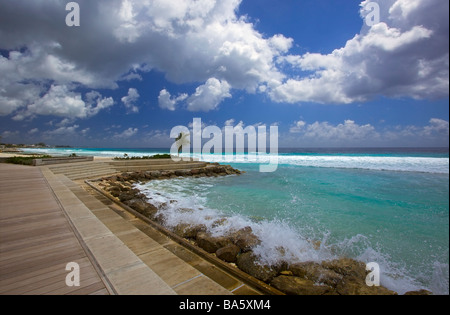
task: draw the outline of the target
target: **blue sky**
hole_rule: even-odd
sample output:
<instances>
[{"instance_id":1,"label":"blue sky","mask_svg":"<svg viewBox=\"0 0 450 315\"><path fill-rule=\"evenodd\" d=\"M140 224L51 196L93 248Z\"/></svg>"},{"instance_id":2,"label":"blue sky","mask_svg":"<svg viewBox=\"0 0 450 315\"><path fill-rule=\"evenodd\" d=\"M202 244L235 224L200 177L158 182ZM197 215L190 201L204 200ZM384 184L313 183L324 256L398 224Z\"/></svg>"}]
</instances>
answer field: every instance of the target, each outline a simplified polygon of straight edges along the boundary
<instances>
[{"instance_id":1,"label":"blue sky","mask_svg":"<svg viewBox=\"0 0 450 315\"><path fill-rule=\"evenodd\" d=\"M204 125L278 126L280 147L388 146L449 146L449 103L448 0L379 0L375 1L321 0L157 0L150 1L120 0L77 1L80 8L80 26L68 27L65 22L67 1L18 0L0 2L0 133L3 142L62 144L91 147L169 147L173 140L169 136L170 130L177 125L189 126L195 118L201 118ZM365 7L374 2L380 7L379 23L367 26Z\"/></svg>"}]
</instances>

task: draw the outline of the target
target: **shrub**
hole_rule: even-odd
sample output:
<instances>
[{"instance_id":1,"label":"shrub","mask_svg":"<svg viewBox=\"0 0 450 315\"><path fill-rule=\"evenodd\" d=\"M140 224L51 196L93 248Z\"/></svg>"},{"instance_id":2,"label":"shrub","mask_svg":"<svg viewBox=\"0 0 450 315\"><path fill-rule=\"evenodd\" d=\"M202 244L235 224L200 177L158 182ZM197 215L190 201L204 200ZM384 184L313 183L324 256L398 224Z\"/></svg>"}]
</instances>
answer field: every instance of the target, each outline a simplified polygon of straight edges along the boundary
<instances>
[{"instance_id":1,"label":"shrub","mask_svg":"<svg viewBox=\"0 0 450 315\"><path fill-rule=\"evenodd\" d=\"M123 155L125 156L121 158L119 157L115 157L114 160L142 160L161 159L170 159L172 155L168 154L159 154L151 156L134 157L130 157L126 154Z\"/></svg>"},{"instance_id":2,"label":"shrub","mask_svg":"<svg viewBox=\"0 0 450 315\"><path fill-rule=\"evenodd\" d=\"M19 157L15 156L7 159L6 162L7 163L23 165L31 165L33 164L33 160L36 159L52 158L52 156L48 155L44 155L40 156L36 156L24 157Z\"/></svg>"}]
</instances>

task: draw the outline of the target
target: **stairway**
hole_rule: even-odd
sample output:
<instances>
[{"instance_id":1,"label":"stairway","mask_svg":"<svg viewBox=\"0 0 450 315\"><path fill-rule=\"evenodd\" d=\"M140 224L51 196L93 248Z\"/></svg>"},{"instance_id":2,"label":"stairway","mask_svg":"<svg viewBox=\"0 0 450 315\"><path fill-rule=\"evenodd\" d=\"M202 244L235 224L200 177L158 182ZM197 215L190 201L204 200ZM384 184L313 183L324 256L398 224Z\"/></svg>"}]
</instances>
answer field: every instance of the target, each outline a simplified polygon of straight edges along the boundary
<instances>
[{"instance_id":1,"label":"stairway","mask_svg":"<svg viewBox=\"0 0 450 315\"><path fill-rule=\"evenodd\" d=\"M95 162L83 162L50 166L47 167L55 174L63 174L72 180L97 178L103 176L113 174L118 172L116 169L107 163L103 162Z\"/></svg>"},{"instance_id":2,"label":"stairway","mask_svg":"<svg viewBox=\"0 0 450 315\"><path fill-rule=\"evenodd\" d=\"M208 163L203 162L189 161L185 161L175 162L169 159L167 160L153 160L119 161L115 161L109 162L109 166L110 165L120 172L146 171L163 170L176 170L197 168L207 167Z\"/></svg>"},{"instance_id":3,"label":"stairway","mask_svg":"<svg viewBox=\"0 0 450 315\"><path fill-rule=\"evenodd\" d=\"M78 167L72 169L73 165L40 167L42 172L68 218L79 235L80 241L93 258L101 271L105 282L113 294L139 294L154 295L159 294L168 295L172 294L187 295L229 295L233 294L246 295L257 295L261 293L173 241L123 209L85 184L79 184L68 177L77 178L91 174L97 174L108 171L109 164L103 165L99 163L79 163Z\"/></svg>"},{"instance_id":4,"label":"stairway","mask_svg":"<svg viewBox=\"0 0 450 315\"><path fill-rule=\"evenodd\" d=\"M128 172L143 171L166 170L176 170L198 168L206 167L209 163L194 161L187 161L175 162L170 159L165 159L161 160L137 160L117 161L111 160L87 162L83 162L67 164L61 164L47 167L55 174L63 174L72 180L88 179L92 179L117 173Z\"/></svg>"}]
</instances>

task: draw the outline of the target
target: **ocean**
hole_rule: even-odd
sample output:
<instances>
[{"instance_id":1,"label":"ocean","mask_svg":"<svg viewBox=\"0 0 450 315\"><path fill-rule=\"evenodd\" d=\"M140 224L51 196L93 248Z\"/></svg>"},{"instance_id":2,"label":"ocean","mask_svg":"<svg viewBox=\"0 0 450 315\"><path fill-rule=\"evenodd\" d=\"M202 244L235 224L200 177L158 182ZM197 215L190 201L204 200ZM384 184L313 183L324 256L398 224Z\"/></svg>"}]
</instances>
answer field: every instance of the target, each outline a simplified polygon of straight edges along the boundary
<instances>
[{"instance_id":1,"label":"ocean","mask_svg":"<svg viewBox=\"0 0 450 315\"><path fill-rule=\"evenodd\" d=\"M391 149L279 149L278 168L274 173L259 173L259 164L243 155L234 157L229 164L247 173L243 175L213 178L190 178L154 181L138 186L154 203L169 203L169 207L163 214L168 227L184 222L205 224L213 234L220 235L230 229L250 226L262 242L254 251L260 256L262 263L274 264L278 262L321 261L345 256L366 262L377 262L380 267L382 285L401 294L411 290L426 289L436 294L449 294L449 149ZM30 149L25 151L62 155L68 154L106 156L138 156L169 152L169 150L147 149L70 149ZM208 161L220 161L221 157L211 155L201 157ZM169 200L178 200L170 205ZM223 224L216 224L219 218Z\"/></svg>"}]
</instances>

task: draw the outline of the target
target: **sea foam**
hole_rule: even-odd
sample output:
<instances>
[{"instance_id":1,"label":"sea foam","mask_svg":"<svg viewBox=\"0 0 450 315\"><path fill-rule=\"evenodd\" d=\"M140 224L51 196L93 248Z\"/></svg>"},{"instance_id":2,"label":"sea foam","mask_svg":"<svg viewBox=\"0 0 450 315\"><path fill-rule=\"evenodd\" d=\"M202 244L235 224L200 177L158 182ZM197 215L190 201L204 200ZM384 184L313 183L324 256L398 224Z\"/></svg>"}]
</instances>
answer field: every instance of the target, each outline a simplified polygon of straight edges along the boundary
<instances>
[{"instance_id":1,"label":"sea foam","mask_svg":"<svg viewBox=\"0 0 450 315\"><path fill-rule=\"evenodd\" d=\"M252 250L258 255L262 264L276 265L282 262L292 263L312 261L320 262L346 256L368 263L375 261L379 264L382 272L381 284L386 287L401 294L407 292L426 288L438 294L448 294L448 285L442 277L448 274L448 264L435 263L433 274L433 279L420 279L428 277L395 262L383 250L370 242L368 237L359 234L339 241L329 241L330 232L324 231L312 240L309 233L304 232L285 220L277 218L269 220L264 218L254 218L235 212L231 213L205 206L208 200L208 191L212 187L214 179L174 179L162 181L155 181L145 184L136 184L135 187L141 190L147 197L151 203L160 208L159 215L163 217L166 227L170 229L181 223L185 223L195 225L202 224L206 226L209 232L215 236L226 235L229 231L238 230L245 227L251 227L253 232L262 242Z\"/></svg>"}]
</instances>

